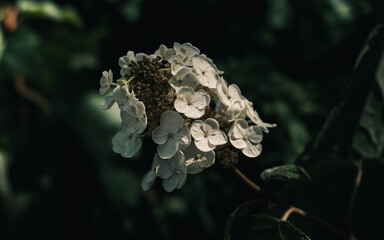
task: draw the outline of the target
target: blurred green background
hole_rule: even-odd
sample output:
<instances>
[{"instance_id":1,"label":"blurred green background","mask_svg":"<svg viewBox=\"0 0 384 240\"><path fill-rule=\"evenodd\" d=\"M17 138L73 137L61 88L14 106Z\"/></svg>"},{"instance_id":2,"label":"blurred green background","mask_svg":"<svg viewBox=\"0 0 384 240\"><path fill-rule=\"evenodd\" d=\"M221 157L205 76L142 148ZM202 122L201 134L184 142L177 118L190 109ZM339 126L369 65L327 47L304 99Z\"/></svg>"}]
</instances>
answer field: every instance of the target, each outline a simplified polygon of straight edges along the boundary
<instances>
[{"instance_id":1,"label":"blurred green background","mask_svg":"<svg viewBox=\"0 0 384 240\"><path fill-rule=\"evenodd\" d=\"M101 109L102 97L98 95L99 81L102 71L111 69L117 78L119 71L118 58L130 50L152 54L162 43L171 48L174 42L190 42L214 61L228 82L237 84L248 99L252 102L264 121L278 124L263 139L263 153L256 159L240 158L238 167L257 182L262 169L286 163L295 163L307 145L318 133L331 109L342 99L357 57L369 33L384 17L384 2L379 0L315 0L311 1L285 0L254 1L198 0L188 1L124 0L94 1L0 1L0 93L0 239L65 239L77 237L92 239L222 239L229 214L243 202L259 197L253 191L219 163L197 175L189 175L185 187L169 194L162 189L161 181L157 181L152 191L144 192L140 189L141 178L150 167L155 147L150 140L145 142L140 153L132 159L124 159L112 151L111 139L120 127L120 116L116 108L104 113ZM353 183L354 169L335 161L325 167L323 163L312 163L308 170L313 179L310 183L289 185L282 190L284 198L324 218L345 231L346 206ZM369 163L362 184L353 225L358 239L384 239L380 226L384 225L382 188L384 180L380 175L384 164ZM319 227L298 218L291 218L293 222L313 239L337 239ZM11 13L18 16L13 26Z\"/></svg>"}]
</instances>

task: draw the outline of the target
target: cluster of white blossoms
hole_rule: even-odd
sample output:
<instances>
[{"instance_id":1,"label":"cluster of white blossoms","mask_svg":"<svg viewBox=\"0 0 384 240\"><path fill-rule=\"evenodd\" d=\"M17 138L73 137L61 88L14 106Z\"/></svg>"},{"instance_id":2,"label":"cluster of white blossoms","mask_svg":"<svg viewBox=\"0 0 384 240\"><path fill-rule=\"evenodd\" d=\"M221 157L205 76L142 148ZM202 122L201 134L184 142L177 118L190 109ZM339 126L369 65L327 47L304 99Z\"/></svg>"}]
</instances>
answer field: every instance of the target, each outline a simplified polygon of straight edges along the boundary
<instances>
[{"instance_id":1,"label":"cluster of white blossoms","mask_svg":"<svg viewBox=\"0 0 384 240\"><path fill-rule=\"evenodd\" d=\"M120 78L114 81L111 70L103 72L100 81L100 94L104 94L113 86L112 94L105 98L102 108L107 111L115 102L119 106L122 121L121 130L112 138L113 150L126 158L130 158L139 151L142 145L142 137L150 137L157 146L151 169L144 177L141 185L144 191L150 189L158 176L162 181L163 188L168 192L181 188L186 181L188 174L196 174L213 165L216 158L226 166L232 166L237 163L238 151L251 158L257 157L262 152L262 144L263 132L268 133L268 129L277 125L263 122L253 107L252 103L243 96L238 86L234 84L229 85L223 78L223 74L210 59L189 43L180 44L175 42L173 48L168 48L163 45L151 55L140 53L136 54L130 51L119 59L120 73Z\"/></svg>"}]
</instances>

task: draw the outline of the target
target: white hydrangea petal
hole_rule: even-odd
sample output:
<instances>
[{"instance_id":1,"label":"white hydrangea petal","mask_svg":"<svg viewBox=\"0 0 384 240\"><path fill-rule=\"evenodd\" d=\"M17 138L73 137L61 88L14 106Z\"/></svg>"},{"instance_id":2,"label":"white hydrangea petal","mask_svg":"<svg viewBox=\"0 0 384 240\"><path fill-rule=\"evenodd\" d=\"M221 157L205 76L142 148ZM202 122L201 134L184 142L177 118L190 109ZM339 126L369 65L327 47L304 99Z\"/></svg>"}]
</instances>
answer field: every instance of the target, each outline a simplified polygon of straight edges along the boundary
<instances>
[{"instance_id":1,"label":"white hydrangea petal","mask_svg":"<svg viewBox=\"0 0 384 240\"><path fill-rule=\"evenodd\" d=\"M208 138L204 138L198 141L195 141L195 144L198 149L203 152L207 152L212 150L216 147L210 144L209 143Z\"/></svg>"},{"instance_id":2,"label":"white hydrangea petal","mask_svg":"<svg viewBox=\"0 0 384 240\"><path fill-rule=\"evenodd\" d=\"M120 131L112 138L113 150L113 151L122 155L123 157L128 158L132 157L141 148L142 142L140 138L137 138L137 135L133 135L129 136Z\"/></svg>"},{"instance_id":3,"label":"white hydrangea petal","mask_svg":"<svg viewBox=\"0 0 384 240\"><path fill-rule=\"evenodd\" d=\"M210 167L214 163L215 159L215 155L214 151L204 152L200 151L193 142L188 148L183 151L185 156L186 165L188 174L195 174L200 172L206 168Z\"/></svg>"},{"instance_id":4,"label":"white hydrangea petal","mask_svg":"<svg viewBox=\"0 0 384 240\"><path fill-rule=\"evenodd\" d=\"M236 102L232 104L226 109L226 115L229 122L235 121L235 120L239 119L239 116L242 110L242 107L240 102Z\"/></svg>"},{"instance_id":5,"label":"white hydrangea petal","mask_svg":"<svg viewBox=\"0 0 384 240\"><path fill-rule=\"evenodd\" d=\"M207 168L211 166L215 163L215 152L213 151L208 151L210 152L206 152L202 153L202 160L197 162L201 168Z\"/></svg>"},{"instance_id":6,"label":"white hydrangea petal","mask_svg":"<svg viewBox=\"0 0 384 240\"><path fill-rule=\"evenodd\" d=\"M162 125L171 132L175 132L182 128L184 124L184 121L181 115L178 113L174 111L164 111L160 117L160 125Z\"/></svg>"},{"instance_id":7,"label":"white hydrangea petal","mask_svg":"<svg viewBox=\"0 0 384 240\"><path fill-rule=\"evenodd\" d=\"M200 140L204 138L205 133L203 129L203 124L205 123L201 120L195 120L191 125L190 130L192 137L196 140Z\"/></svg>"},{"instance_id":8,"label":"white hydrangea petal","mask_svg":"<svg viewBox=\"0 0 384 240\"><path fill-rule=\"evenodd\" d=\"M165 179L169 178L174 174L175 168L171 163L172 163L172 160L168 159L160 159L158 164L156 167L156 173L160 178Z\"/></svg>"},{"instance_id":9,"label":"white hydrangea petal","mask_svg":"<svg viewBox=\"0 0 384 240\"><path fill-rule=\"evenodd\" d=\"M178 188L179 180L179 179L177 175L175 174L173 175L172 176L168 178L163 180L162 185L165 190L165 191L170 192L171 192L176 189L177 186Z\"/></svg>"},{"instance_id":10,"label":"white hydrangea petal","mask_svg":"<svg viewBox=\"0 0 384 240\"><path fill-rule=\"evenodd\" d=\"M219 130L214 133L209 135L208 136L208 140L210 144L217 146L221 145L226 144L228 140L226 134L220 130Z\"/></svg>"},{"instance_id":11,"label":"white hydrangea petal","mask_svg":"<svg viewBox=\"0 0 384 240\"><path fill-rule=\"evenodd\" d=\"M231 84L228 88L228 93L231 98L231 101L234 102L241 100L242 100L242 97L241 92L239 88L236 84Z\"/></svg>"},{"instance_id":12,"label":"white hydrangea petal","mask_svg":"<svg viewBox=\"0 0 384 240\"><path fill-rule=\"evenodd\" d=\"M198 79L200 84L203 86L213 89L215 89L219 80L219 76L216 72L210 71L209 71L204 74L198 75L197 74L197 79Z\"/></svg>"},{"instance_id":13,"label":"white hydrangea petal","mask_svg":"<svg viewBox=\"0 0 384 240\"><path fill-rule=\"evenodd\" d=\"M242 139L230 138L230 142L234 147L238 149L242 149L247 147L247 145L246 141L245 141Z\"/></svg>"},{"instance_id":14,"label":"white hydrangea petal","mask_svg":"<svg viewBox=\"0 0 384 240\"><path fill-rule=\"evenodd\" d=\"M124 150L121 154L122 156L126 158L130 158L139 151L142 145L142 141L141 139L136 137L131 137L133 138L127 138L129 139L125 142L124 143Z\"/></svg>"},{"instance_id":15,"label":"white hydrangea petal","mask_svg":"<svg viewBox=\"0 0 384 240\"><path fill-rule=\"evenodd\" d=\"M178 98L177 98L174 103L174 107L176 111L180 113L184 113L188 112L188 111L190 108L186 99Z\"/></svg>"},{"instance_id":16,"label":"white hydrangea petal","mask_svg":"<svg viewBox=\"0 0 384 240\"><path fill-rule=\"evenodd\" d=\"M265 133L269 133L269 129L267 128L274 128L278 125L276 124L265 123L263 122L262 124L258 124Z\"/></svg>"},{"instance_id":17,"label":"white hydrangea petal","mask_svg":"<svg viewBox=\"0 0 384 240\"><path fill-rule=\"evenodd\" d=\"M144 59L144 57L148 58L148 55L144 53L138 53L138 55L137 53L135 57L136 61L140 61Z\"/></svg>"},{"instance_id":18,"label":"white hydrangea petal","mask_svg":"<svg viewBox=\"0 0 384 240\"><path fill-rule=\"evenodd\" d=\"M178 184L177 189L179 189L186 183L187 177L187 171L185 166L182 170L181 168L180 171L177 175L178 179Z\"/></svg>"},{"instance_id":19,"label":"white hydrangea petal","mask_svg":"<svg viewBox=\"0 0 384 240\"><path fill-rule=\"evenodd\" d=\"M189 128L185 125L183 125L183 126L178 132L174 133L174 136L177 140L179 144L179 149L181 150L187 148L191 143L191 136Z\"/></svg>"},{"instance_id":20,"label":"white hydrangea petal","mask_svg":"<svg viewBox=\"0 0 384 240\"><path fill-rule=\"evenodd\" d=\"M247 132L248 140L256 144L261 142L263 138L263 133L260 127L254 126L252 126L248 128Z\"/></svg>"},{"instance_id":21,"label":"white hydrangea petal","mask_svg":"<svg viewBox=\"0 0 384 240\"><path fill-rule=\"evenodd\" d=\"M171 64L171 73L172 75L176 75L178 71L182 69L185 65L185 64L176 57L174 57Z\"/></svg>"},{"instance_id":22,"label":"white hydrangea petal","mask_svg":"<svg viewBox=\"0 0 384 240\"><path fill-rule=\"evenodd\" d=\"M191 72L187 74L183 77L182 86L193 88L194 88L198 85L198 81L195 75Z\"/></svg>"},{"instance_id":23,"label":"white hydrangea petal","mask_svg":"<svg viewBox=\"0 0 384 240\"><path fill-rule=\"evenodd\" d=\"M203 91L204 90L200 90L196 92L195 93L192 97L191 102L192 100L192 105L197 109L202 110L200 109L205 109L205 107L209 104L210 100L210 96Z\"/></svg>"},{"instance_id":24,"label":"white hydrangea petal","mask_svg":"<svg viewBox=\"0 0 384 240\"><path fill-rule=\"evenodd\" d=\"M163 144L167 141L168 137L168 129L164 128L165 127L157 126L152 133L152 137L153 141L157 144Z\"/></svg>"},{"instance_id":25,"label":"white hydrangea petal","mask_svg":"<svg viewBox=\"0 0 384 240\"><path fill-rule=\"evenodd\" d=\"M200 51L190 43L186 43L182 44L175 42L173 48L174 48L176 52L175 54L178 59L183 62L187 65L190 66L192 65L191 58L192 57L196 55L200 54Z\"/></svg>"},{"instance_id":26,"label":"white hydrangea petal","mask_svg":"<svg viewBox=\"0 0 384 240\"><path fill-rule=\"evenodd\" d=\"M187 173L190 174L196 174L201 172L205 169L199 166L199 162L195 161L193 161L191 162L187 165Z\"/></svg>"},{"instance_id":27,"label":"white hydrangea petal","mask_svg":"<svg viewBox=\"0 0 384 240\"><path fill-rule=\"evenodd\" d=\"M113 74L111 70L107 71L103 71L102 73L102 77L100 79L100 86L101 86L99 90L100 94L103 95L109 90L113 81Z\"/></svg>"},{"instance_id":28,"label":"white hydrangea petal","mask_svg":"<svg viewBox=\"0 0 384 240\"><path fill-rule=\"evenodd\" d=\"M260 143L256 144L252 144L251 142L247 141L246 140L247 147L241 149L243 154L247 156L247 157L254 158L260 155L260 154L262 150L262 145Z\"/></svg>"},{"instance_id":29,"label":"white hydrangea petal","mask_svg":"<svg viewBox=\"0 0 384 240\"><path fill-rule=\"evenodd\" d=\"M165 143L163 144L158 145L157 150L158 155L163 159L168 159L174 156L176 153L179 147L179 143L172 137L169 137Z\"/></svg>"},{"instance_id":30,"label":"white hydrangea petal","mask_svg":"<svg viewBox=\"0 0 384 240\"><path fill-rule=\"evenodd\" d=\"M103 110L107 110L111 108L115 102L114 98L112 97L114 96L107 96L102 104L102 108Z\"/></svg>"},{"instance_id":31,"label":"white hydrangea petal","mask_svg":"<svg viewBox=\"0 0 384 240\"><path fill-rule=\"evenodd\" d=\"M194 107L189 107L186 113L184 113L184 115L192 119L197 119L202 117L205 113L205 109L201 109L201 110Z\"/></svg>"},{"instance_id":32,"label":"white hydrangea petal","mask_svg":"<svg viewBox=\"0 0 384 240\"><path fill-rule=\"evenodd\" d=\"M188 88L194 88L198 85L198 81L196 77L189 68L185 67L183 67L177 72L175 76L174 76L168 81L176 90L177 93L181 88L185 87Z\"/></svg>"},{"instance_id":33,"label":"white hydrangea petal","mask_svg":"<svg viewBox=\"0 0 384 240\"><path fill-rule=\"evenodd\" d=\"M154 184L157 177L157 175L155 171L153 170L149 170L144 176L141 182L141 187L143 191L146 191L150 189Z\"/></svg>"},{"instance_id":34,"label":"white hydrangea petal","mask_svg":"<svg viewBox=\"0 0 384 240\"><path fill-rule=\"evenodd\" d=\"M233 126L233 136L236 138L242 138L247 135L248 124L245 120L239 119L241 120L236 120L232 126Z\"/></svg>"},{"instance_id":35,"label":"white hydrangea petal","mask_svg":"<svg viewBox=\"0 0 384 240\"><path fill-rule=\"evenodd\" d=\"M210 135L219 130L219 125L218 121L212 118L208 118L204 121L203 128L204 132L208 134L209 135Z\"/></svg>"}]
</instances>

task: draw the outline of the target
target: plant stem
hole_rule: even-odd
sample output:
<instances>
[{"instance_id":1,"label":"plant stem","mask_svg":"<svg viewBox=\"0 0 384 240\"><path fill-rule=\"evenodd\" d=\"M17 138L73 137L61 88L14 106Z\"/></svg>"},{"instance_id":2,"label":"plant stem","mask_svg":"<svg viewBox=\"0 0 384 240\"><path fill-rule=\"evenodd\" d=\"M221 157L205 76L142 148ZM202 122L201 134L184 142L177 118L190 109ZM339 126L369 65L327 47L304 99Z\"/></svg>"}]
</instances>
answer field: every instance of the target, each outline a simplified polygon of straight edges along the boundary
<instances>
[{"instance_id":1,"label":"plant stem","mask_svg":"<svg viewBox=\"0 0 384 240\"><path fill-rule=\"evenodd\" d=\"M266 192L258 185L252 181L237 168L235 167L234 166L233 170L236 175L237 175L246 183L252 188L263 196L270 200L272 202L287 210L282 218L282 220L286 220L289 216L292 213L296 213L301 216L310 220L317 223L330 231L336 235L338 235L341 239L350 240L355 240L357 239L353 237L350 237L340 230L336 228L320 218L301 209L291 205L285 202L273 195Z\"/></svg>"},{"instance_id":2,"label":"plant stem","mask_svg":"<svg viewBox=\"0 0 384 240\"><path fill-rule=\"evenodd\" d=\"M356 197L361 181L363 172L362 168L362 164L358 164L357 167L357 171L353 188L350 199L348 207L347 216L347 225L348 233L350 237L350 239L354 239L352 240L358 239L353 235L352 224L352 217L354 205Z\"/></svg>"}]
</instances>

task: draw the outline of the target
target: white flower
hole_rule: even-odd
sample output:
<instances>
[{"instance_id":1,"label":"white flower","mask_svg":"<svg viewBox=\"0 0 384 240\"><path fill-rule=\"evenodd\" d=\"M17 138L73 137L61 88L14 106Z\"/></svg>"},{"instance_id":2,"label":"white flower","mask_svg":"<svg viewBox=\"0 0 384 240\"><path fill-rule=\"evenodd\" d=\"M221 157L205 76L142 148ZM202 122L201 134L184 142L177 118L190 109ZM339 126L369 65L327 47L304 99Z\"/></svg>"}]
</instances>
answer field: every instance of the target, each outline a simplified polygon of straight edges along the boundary
<instances>
[{"instance_id":1,"label":"white flower","mask_svg":"<svg viewBox=\"0 0 384 240\"><path fill-rule=\"evenodd\" d=\"M114 97L112 96L107 96L104 100L104 102L102 104L102 108L103 110L107 110L111 108L115 102Z\"/></svg>"},{"instance_id":2,"label":"white flower","mask_svg":"<svg viewBox=\"0 0 384 240\"><path fill-rule=\"evenodd\" d=\"M185 64L176 57L174 57L171 63L171 73L172 75L176 75L178 71L184 67L185 67Z\"/></svg>"},{"instance_id":3,"label":"white flower","mask_svg":"<svg viewBox=\"0 0 384 240\"><path fill-rule=\"evenodd\" d=\"M161 159L168 159L174 156L178 149L184 149L189 146L191 142L191 138L189 129L184 123L182 116L178 113L174 111L167 111L161 114L160 121L160 125L153 131L152 136L153 141L158 144L157 151Z\"/></svg>"},{"instance_id":4,"label":"white flower","mask_svg":"<svg viewBox=\"0 0 384 240\"><path fill-rule=\"evenodd\" d=\"M198 84L198 81L195 75L189 68L185 67L183 67L168 81L171 86L176 90L176 92L183 87L195 88Z\"/></svg>"},{"instance_id":5,"label":"white flower","mask_svg":"<svg viewBox=\"0 0 384 240\"><path fill-rule=\"evenodd\" d=\"M185 64L185 65L190 66L192 65L191 58L196 55L200 54L200 51L190 43L185 43L181 45L181 44L175 42L173 48L175 49L176 53L176 57Z\"/></svg>"},{"instance_id":6,"label":"white flower","mask_svg":"<svg viewBox=\"0 0 384 240\"><path fill-rule=\"evenodd\" d=\"M143 59L145 57L150 58L148 59L152 60L156 58L156 55L153 55L153 54L149 56L147 54L143 53L139 53L135 55L133 51L128 51L126 55L119 58L119 65L121 68L120 73L122 77L124 77L126 73L132 69L131 62L134 61L139 61Z\"/></svg>"},{"instance_id":7,"label":"white flower","mask_svg":"<svg viewBox=\"0 0 384 240\"><path fill-rule=\"evenodd\" d=\"M228 136L232 145L236 148L242 150L243 154L247 156L252 158L256 157L261 153L262 147L260 143L262 139L263 135L262 131L259 127L255 126L250 126L249 128L247 121L241 119L235 121L228 132Z\"/></svg>"},{"instance_id":8,"label":"white flower","mask_svg":"<svg viewBox=\"0 0 384 240\"><path fill-rule=\"evenodd\" d=\"M132 157L141 148L142 142L140 138L138 138L136 133L130 134L132 135L127 135L121 131L120 131L112 138L113 150L116 154L117 153L121 154L123 157L128 158Z\"/></svg>"},{"instance_id":9,"label":"white flower","mask_svg":"<svg viewBox=\"0 0 384 240\"><path fill-rule=\"evenodd\" d=\"M223 104L228 107L239 101L242 101L242 97L241 92L239 88L236 84L231 84L229 87L226 82L222 77L219 82L217 84L217 89L216 89L218 97Z\"/></svg>"},{"instance_id":10,"label":"white flower","mask_svg":"<svg viewBox=\"0 0 384 240\"><path fill-rule=\"evenodd\" d=\"M192 58L192 64L196 74L198 80L199 80L200 84L206 87L208 87L212 89L215 89L220 78L219 77L216 66L213 64L212 60L208 58L203 55L199 55L201 56L196 56Z\"/></svg>"},{"instance_id":11,"label":"white flower","mask_svg":"<svg viewBox=\"0 0 384 240\"><path fill-rule=\"evenodd\" d=\"M100 79L100 83L101 87L100 87L99 91L101 95L105 94L110 88L113 81L113 74L111 70L108 71L110 72L104 71L102 73L102 77Z\"/></svg>"},{"instance_id":12,"label":"white flower","mask_svg":"<svg viewBox=\"0 0 384 240\"><path fill-rule=\"evenodd\" d=\"M253 105L250 101L249 103L248 101L246 111L247 115L251 121L261 128L265 133L269 133L269 129L267 128L273 128L277 126L276 124L272 124L263 122L256 110L253 109Z\"/></svg>"},{"instance_id":13,"label":"white flower","mask_svg":"<svg viewBox=\"0 0 384 240\"><path fill-rule=\"evenodd\" d=\"M174 105L175 109L179 112L190 118L195 119L199 118L203 116L205 112L205 107L209 104L210 100L210 96L203 91L204 90L198 90L196 93L193 89L187 88L183 88L181 89L180 89L177 95L177 99L175 100Z\"/></svg>"},{"instance_id":14,"label":"white flower","mask_svg":"<svg viewBox=\"0 0 384 240\"><path fill-rule=\"evenodd\" d=\"M125 76L126 72L130 71L132 68L132 66L130 66L131 61L135 60L135 55L133 51L128 51L126 55L127 56L124 56L120 57L118 62L120 67L121 67L120 73L122 77Z\"/></svg>"},{"instance_id":15,"label":"white flower","mask_svg":"<svg viewBox=\"0 0 384 240\"><path fill-rule=\"evenodd\" d=\"M141 183L142 190L145 191L149 190L153 185L157 177L156 171L156 167L159 165L159 161L160 159L156 153L155 155L152 164L151 168L144 176Z\"/></svg>"},{"instance_id":16,"label":"white flower","mask_svg":"<svg viewBox=\"0 0 384 240\"><path fill-rule=\"evenodd\" d=\"M163 179L162 185L167 192L170 192L177 188L178 190L185 184L187 177L187 170L186 166L185 157L181 151L177 151L177 152L172 158L168 159L159 159L159 163L156 167L156 172L159 177Z\"/></svg>"},{"instance_id":17,"label":"white flower","mask_svg":"<svg viewBox=\"0 0 384 240\"><path fill-rule=\"evenodd\" d=\"M127 85L121 86L123 87L117 86L113 91L113 95L114 99L118 104L120 109L122 109L126 106L124 105L134 105L138 100L135 96L133 89L130 93Z\"/></svg>"},{"instance_id":18,"label":"white flower","mask_svg":"<svg viewBox=\"0 0 384 240\"><path fill-rule=\"evenodd\" d=\"M168 49L165 45L161 44L158 50L156 50L154 54L167 61L171 62L174 56L175 52L175 50L173 49Z\"/></svg>"},{"instance_id":19,"label":"white flower","mask_svg":"<svg viewBox=\"0 0 384 240\"><path fill-rule=\"evenodd\" d=\"M137 55L136 53L135 59L136 61L140 61L144 59L144 57L149 59L151 61L155 59L156 57L156 55L152 54L148 56L147 54L143 53L138 53Z\"/></svg>"},{"instance_id":20,"label":"white flower","mask_svg":"<svg viewBox=\"0 0 384 240\"><path fill-rule=\"evenodd\" d=\"M244 118L243 114L245 109L245 98L241 95L241 91L240 90L236 84L232 84L228 86L226 81L222 78L221 78L217 85L216 92L219 99L221 103L222 104L227 107L225 110L227 117L228 121L230 122L240 118Z\"/></svg>"},{"instance_id":21,"label":"white flower","mask_svg":"<svg viewBox=\"0 0 384 240\"><path fill-rule=\"evenodd\" d=\"M183 150L184 155L185 155L187 170L188 174L196 174L213 165L215 161L215 152L212 150L207 152L203 152L198 149L195 145L195 144L191 143L189 147L187 149Z\"/></svg>"},{"instance_id":22,"label":"white flower","mask_svg":"<svg viewBox=\"0 0 384 240\"><path fill-rule=\"evenodd\" d=\"M216 119L209 118L204 121L201 120L197 120L192 123L190 128L192 137L195 139L195 144L197 148L201 151L206 152L213 150L217 146L227 143L228 139L224 132L219 129L219 124Z\"/></svg>"},{"instance_id":23,"label":"white flower","mask_svg":"<svg viewBox=\"0 0 384 240\"><path fill-rule=\"evenodd\" d=\"M124 133L129 134L136 132L138 134L142 133L146 128L147 126L147 120L144 103L138 100L135 104L131 105L125 105L124 109L120 112L121 118L126 127L125 126Z\"/></svg>"}]
</instances>

